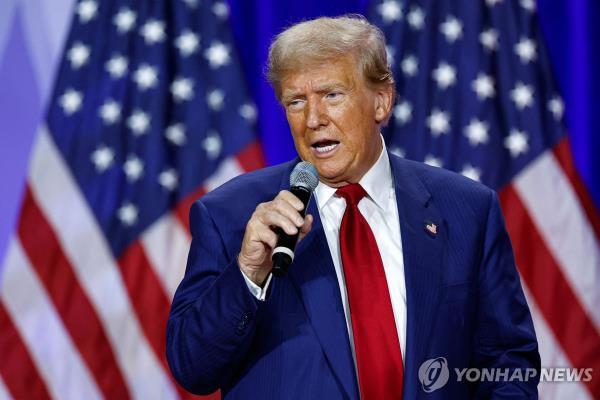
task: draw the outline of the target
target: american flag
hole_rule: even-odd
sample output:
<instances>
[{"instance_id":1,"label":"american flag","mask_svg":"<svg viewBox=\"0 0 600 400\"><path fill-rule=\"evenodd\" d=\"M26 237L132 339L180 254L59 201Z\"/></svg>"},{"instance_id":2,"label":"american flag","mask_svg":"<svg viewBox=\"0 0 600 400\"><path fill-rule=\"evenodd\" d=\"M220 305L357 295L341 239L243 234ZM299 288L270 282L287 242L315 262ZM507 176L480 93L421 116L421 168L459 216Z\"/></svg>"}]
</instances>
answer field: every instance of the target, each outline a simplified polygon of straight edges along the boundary
<instances>
[{"instance_id":1,"label":"american flag","mask_svg":"<svg viewBox=\"0 0 600 400\"><path fill-rule=\"evenodd\" d=\"M49 107L33 149L20 218L2 269L0 296L0 398L37 399L52 398L75 399L113 398L166 399L188 397L171 378L165 358L165 328L170 302L183 273L190 240L186 225L189 206L194 199L234 176L262 165L262 158L254 136L255 109L246 92L228 26L228 6L224 1L190 0L140 2L85 0L77 1L71 29Z\"/></svg>"},{"instance_id":2,"label":"american flag","mask_svg":"<svg viewBox=\"0 0 600 400\"><path fill-rule=\"evenodd\" d=\"M574 168L565 129L562 120L564 106L556 90L537 23L534 0L398 1L375 1L370 8L370 19L384 31L397 85L398 97L390 123L384 134L389 148L398 155L459 172L498 191L528 302L533 315L543 367L594 368L593 378L590 382L570 383L541 383L539 389L541 398L572 399L600 398L600 217Z\"/></svg>"}]
</instances>

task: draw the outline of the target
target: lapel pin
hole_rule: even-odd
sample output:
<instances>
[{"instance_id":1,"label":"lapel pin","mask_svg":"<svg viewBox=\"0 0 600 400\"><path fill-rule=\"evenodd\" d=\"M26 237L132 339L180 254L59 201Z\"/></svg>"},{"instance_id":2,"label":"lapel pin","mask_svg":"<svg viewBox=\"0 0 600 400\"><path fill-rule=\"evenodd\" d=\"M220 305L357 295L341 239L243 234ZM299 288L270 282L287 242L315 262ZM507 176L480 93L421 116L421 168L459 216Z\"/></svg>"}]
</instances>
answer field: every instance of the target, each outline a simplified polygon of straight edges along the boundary
<instances>
[{"instance_id":1,"label":"lapel pin","mask_svg":"<svg viewBox=\"0 0 600 400\"><path fill-rule=\"evenodd\" d=\"M430 221L425 221L425 229L428 234L430 234L430 236L435 237L437 234L437 225L434 223Z\"/></svg>"}]
</instances>

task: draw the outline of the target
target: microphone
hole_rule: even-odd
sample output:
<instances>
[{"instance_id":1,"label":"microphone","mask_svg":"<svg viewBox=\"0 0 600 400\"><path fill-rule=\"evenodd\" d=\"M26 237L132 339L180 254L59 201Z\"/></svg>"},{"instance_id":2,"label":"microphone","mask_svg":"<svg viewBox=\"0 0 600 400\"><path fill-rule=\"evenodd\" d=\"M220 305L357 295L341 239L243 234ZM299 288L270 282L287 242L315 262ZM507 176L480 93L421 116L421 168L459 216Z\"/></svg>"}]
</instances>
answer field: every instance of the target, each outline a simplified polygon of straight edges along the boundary
<instances>
[{"instance_id":1,"label":"microphone","mask_svg":"<svg viewBox=\"0 0 600 400\"><path fill-rule=\"evenodd\" d=\"M316 168L309 162L304 161L297 164L294 168L290 176L290 192L300 199L303 203L304 207L300 213L304 219L309 201L312 193L317 186L319 181ZM278 239L277 244L272 253L272 261L273 265L272 270L273 275L277 277L286 277L289 266L292 262L294 257L294 250L299 236L299 232L294 235L288 235L282 230L278 228Z\"/></svg>"}]
</instances>

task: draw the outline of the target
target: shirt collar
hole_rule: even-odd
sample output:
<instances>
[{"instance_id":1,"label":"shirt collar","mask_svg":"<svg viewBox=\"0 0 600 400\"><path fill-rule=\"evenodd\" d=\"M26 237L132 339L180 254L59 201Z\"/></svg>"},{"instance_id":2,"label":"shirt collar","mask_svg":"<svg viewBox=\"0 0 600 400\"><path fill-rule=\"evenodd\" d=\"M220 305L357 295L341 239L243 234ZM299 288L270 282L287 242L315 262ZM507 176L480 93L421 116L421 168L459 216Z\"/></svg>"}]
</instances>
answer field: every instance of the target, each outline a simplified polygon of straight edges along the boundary
<instances>
[{"instance_id":1,"label":"shirt collar","mask_svg":"<svg viewBox=\"0 0 600 400\"><path fill-rule=\"evenodd\" d=\"M365 174L361 179L359 183L364 189L376 205L386 211L387 202L387 198L389 191L393 186L391 168L388 154L386 150L385 142L381 135L382 145L382 151L378 159L375 163ZM316 199L319 210L322 210L330 199L334 196L337 188L331 187L320 181L315 190Z\"/></svg>"}]
</instances>

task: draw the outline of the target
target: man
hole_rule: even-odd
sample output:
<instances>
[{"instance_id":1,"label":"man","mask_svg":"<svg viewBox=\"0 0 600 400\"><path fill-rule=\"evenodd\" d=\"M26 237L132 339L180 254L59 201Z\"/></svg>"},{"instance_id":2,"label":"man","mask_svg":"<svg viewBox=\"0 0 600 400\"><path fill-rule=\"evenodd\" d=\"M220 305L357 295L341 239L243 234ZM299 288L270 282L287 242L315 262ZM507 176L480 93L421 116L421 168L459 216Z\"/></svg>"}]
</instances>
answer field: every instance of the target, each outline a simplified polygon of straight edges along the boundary
<instances>
[{"instance_id":1,"label":"man","mask_svg":"<svg viewBox=\"0 0 600 400\"><path fill-rule=\"evenodd\" d=\"M175 378L190 392L205 394L220 389L225 398L260 399L386 399L495 397L510 398L536 398L537 380L471 383L444 375L442 365L451 370L468 367L539 370L539 357L531 318L524 298L496 196L486 187L450 172L398 158L387 152L379 130L389 117L394 98L394 81L387 62L382 32L360 17L322 18L297 24L280 34L269 49L269 77L286 114L300 159L313 163L321 180L308 206L306 219L301 217L302 203L289 192L289 175L298 160L240 176L201 198L191 209L190 222L193 237L186 273L174 297L167 333L167 356ZM290 234L300 233L300 239L288 277L274 278L271 273L271 251L277 242L277 227Z\"/></svg>"}]
</instances>

